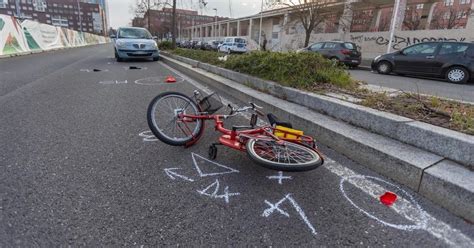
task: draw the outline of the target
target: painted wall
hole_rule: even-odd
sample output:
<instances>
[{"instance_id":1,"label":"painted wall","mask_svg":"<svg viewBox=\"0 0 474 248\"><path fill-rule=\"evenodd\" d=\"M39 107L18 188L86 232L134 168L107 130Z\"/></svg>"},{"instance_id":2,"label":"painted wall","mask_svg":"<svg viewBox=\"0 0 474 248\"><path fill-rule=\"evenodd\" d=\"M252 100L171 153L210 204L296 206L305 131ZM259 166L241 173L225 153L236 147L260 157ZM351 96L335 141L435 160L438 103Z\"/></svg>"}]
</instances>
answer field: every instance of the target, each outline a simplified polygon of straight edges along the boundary
<instances>
[{"instance_id":1,"label":"painted wall","mask_svg":"<svg viewBox=\"0 0 474 248\"><path fill-rule=\"evenodd\" d=\"M107 38L102 36L86 33L81 34L74 30L53 26L28 20L21 22L12 16L0 15L0 55L6 55L39 50L48 50L62 48L82 46L96 44L102 44L108 42Z\"/></svg>"}]
</instances>

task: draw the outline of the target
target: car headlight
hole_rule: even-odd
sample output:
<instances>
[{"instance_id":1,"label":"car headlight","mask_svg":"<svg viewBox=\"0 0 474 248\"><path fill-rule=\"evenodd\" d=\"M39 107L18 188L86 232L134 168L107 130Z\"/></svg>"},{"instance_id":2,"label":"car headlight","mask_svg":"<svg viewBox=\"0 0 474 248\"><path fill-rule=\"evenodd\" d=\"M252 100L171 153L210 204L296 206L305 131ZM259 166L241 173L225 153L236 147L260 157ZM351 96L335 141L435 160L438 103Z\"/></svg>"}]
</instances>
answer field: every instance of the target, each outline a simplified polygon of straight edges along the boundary
<instances>
[{"instance_id":1,"label":"car headlight","mask_svg":"<svg viewBox=\"0 0 474 248\"><path fill-rule=\"evenodd\" d=\"M153 41L152 46L153 48L158 49L158 46L156 41Z\"/></svg>"},{"instance_id":2,"label":"car headlight","mask_svg":"<svg viewBox=\"0 0 474 248\"><path fill-rule=\"evenodd\" d=\"M124 48L126 46L126 42L119 40L117 41L116 42L116 46L120 48Z\"/></svg>"},{"instance_id":3,"label":"car headlight","mask_svg":"<svg viewBox=\"0 0 474 248\"><path fill-rule=\"evenodd\" d=\"M379 55L375 57L374 60L375 61L376 61L383 55Z\"/></svg>"}]
</instances>

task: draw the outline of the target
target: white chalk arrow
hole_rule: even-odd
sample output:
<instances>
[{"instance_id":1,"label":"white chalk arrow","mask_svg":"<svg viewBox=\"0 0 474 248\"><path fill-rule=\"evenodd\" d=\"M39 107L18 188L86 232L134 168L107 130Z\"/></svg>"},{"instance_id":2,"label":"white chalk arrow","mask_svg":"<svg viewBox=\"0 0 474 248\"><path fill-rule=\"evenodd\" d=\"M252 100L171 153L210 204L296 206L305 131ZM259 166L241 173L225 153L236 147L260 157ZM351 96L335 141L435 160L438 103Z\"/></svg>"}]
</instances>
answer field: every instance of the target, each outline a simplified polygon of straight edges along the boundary
<instances>
[{"instance_id":1,"label":"white chalk arrow","mask_svg":"<svg viewBox=\"0 0 474 248\"><path fill-rule=\"evenodd\" d=\"M179 174L173 171L178 170L180 169L178 168L166 168L164 170L167 176L173 180L177 179L175 178L180 178L186 181L193 182L194 182L194 180L185 176Z\"/></svg>"}]
</instances>

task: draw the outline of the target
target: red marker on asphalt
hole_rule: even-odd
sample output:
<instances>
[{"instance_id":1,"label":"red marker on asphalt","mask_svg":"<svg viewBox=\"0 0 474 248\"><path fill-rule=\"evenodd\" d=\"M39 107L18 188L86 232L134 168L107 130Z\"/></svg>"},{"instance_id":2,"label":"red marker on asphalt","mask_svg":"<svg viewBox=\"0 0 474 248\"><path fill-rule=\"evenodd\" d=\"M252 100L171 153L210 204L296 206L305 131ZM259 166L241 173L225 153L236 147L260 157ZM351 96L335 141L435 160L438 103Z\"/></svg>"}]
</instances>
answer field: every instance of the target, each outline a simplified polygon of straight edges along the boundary
<instances>
[{"instance_id":1,"label":"red marker on asphalt","mask_svg":"<svg viewBox=\"0 0 474 248\"><path fill-rule=\"evenodd\" d=\"M391 206L395 203L397 199L397 195L394 193L391 192L387 192L381 196L380 195L380 199L381 203L387 206Z\"/></svg>"},{"instance_id":2,"label":"red marker on asphalt","mask_svg":"<svg viewBox=\"0 0 474 248\"><path fill-rule=\"evenodd\" d=\"M172 76L168 76L165 80L166 83L173 83L177 82L176 78L175 78Z\"/></svg>"}]
</instances>

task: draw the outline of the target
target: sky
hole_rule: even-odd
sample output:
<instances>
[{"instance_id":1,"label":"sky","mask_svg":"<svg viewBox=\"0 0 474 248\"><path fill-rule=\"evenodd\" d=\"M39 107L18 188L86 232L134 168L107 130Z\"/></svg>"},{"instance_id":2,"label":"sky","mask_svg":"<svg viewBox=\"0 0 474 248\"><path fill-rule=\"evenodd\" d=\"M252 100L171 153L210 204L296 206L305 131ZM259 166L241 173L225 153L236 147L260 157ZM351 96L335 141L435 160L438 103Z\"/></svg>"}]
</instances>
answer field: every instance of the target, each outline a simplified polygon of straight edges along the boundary
<instances>
[{"instance_id":1,"label":"sky","mask_svg":"<svg viewBox=\"0 0 474 248\"><path fill-rule=\"evenodd\" d=\"M215 16L214 8L217 8L217 16L234 17L232 18L247 16L259 13L261 1L257 0L207 0L208 4L203 10L203 14ZM122 26L127 26L130 22L131 24L132 14L129 7L137 0L109 0L110 21L112 27L116 28ZM198 0L177 0L178 7L186 9L199 10L198 5ZM232 12L232 16L230 15L230 11Z\"/></svg>"}]
</instances>

